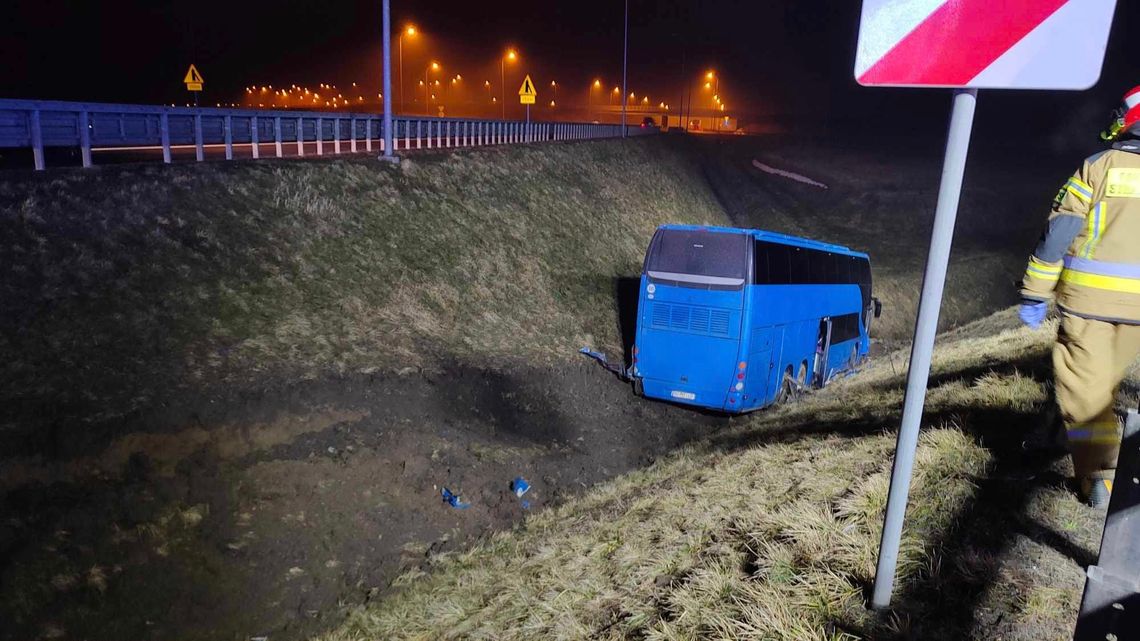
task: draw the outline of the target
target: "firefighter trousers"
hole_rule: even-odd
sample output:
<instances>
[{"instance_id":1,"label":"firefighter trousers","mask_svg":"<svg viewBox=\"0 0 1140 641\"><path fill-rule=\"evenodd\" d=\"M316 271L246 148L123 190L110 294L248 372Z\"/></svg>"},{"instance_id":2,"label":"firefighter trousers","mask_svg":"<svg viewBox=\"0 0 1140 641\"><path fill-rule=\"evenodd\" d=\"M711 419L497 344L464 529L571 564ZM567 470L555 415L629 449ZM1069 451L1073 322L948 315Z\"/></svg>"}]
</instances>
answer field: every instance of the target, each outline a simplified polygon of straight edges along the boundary
<instances>
[{"instance_id":1,"label":"firefighter trousers","mask_svg":"<svg viewBox=\"0 0 1140 641\"><path fill-rule=\"evenodd\" d=\"M1062 312L1061 323L1053 354L1056 397L1065 426L1076 478L1112 478L1115 472L1121 441L1122 430L1114 410L1116 389L1140 351L1140 325L1119 324L1083 318Z\"/></svg>"}]
</instances>

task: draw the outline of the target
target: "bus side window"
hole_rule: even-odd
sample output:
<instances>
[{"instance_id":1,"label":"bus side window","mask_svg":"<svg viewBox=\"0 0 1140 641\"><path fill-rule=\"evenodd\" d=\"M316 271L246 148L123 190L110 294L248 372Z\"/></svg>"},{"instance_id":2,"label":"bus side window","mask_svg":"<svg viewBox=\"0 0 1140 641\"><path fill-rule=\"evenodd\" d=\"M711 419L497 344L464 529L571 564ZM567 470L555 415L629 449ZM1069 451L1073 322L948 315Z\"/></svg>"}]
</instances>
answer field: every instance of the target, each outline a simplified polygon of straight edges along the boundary
<instances>
[{"instance_id":1,"label":"bus side window","mask_svg":"<svg viewBox=\"0 0 1140 641\"><path fill-rule=\"evenodd\" d=\"M754 245L754 273L753 284L759 285L770 284L770 278L768 266L768 251L770 244L758 241Z\"/></svg>"},{"instance_id":2,"label":"bus side window","mask_svg":"<svg viewBox=\"0 0 1140 641\"><path fill-rule=\"evenodd\" d=\"M854 278L854 264L855 258L843 256L839 260L839 267L840 271L839 275L841 283L848 284L854 284L857 282Z\"/></svg>"},{"instance_id":3,"label":"bus side window","mask_svg":"<svg viewBox=\"0 0 1140 641\"><path fill-rule=\"evenodd\" d=\"M826 254L818 251L813 251L810 259L811 267L811 273L810 282L814 284L824 284L827 282L826 269Z\"/></svg>"},{"instance_id":4,"label":"bus side window","mask_svg":"<svg viewBox=\"0 0 1140 641\"><path fill-rule=\"evenodd\" d=\"M871 286L871 275L869 262L865 259L859 257L857 260L855 272L856 274L855 279L857 283L862 286Z\"/></svg>"},{"instance_id":5,"label":"bus side window","mask_svg":"<svg viewBox=\"0 0 1140 641\"><path fill-rule=\"evenodd\" d=\"M812 283L811 270L811 255L813 251L797 247L791 247L791 272L789 282L795 284Z\"/></svg>"},{"instance_id":6,"label":"bus side window","mask_svg":"<svg viewBox=\"0 0 1140 641\"><path fill-rule=\"evenodd\" d=\"M787 284L791 283L790 256L789 246L772 243L768 245L768 256L769 280L770 284L779 285Z\"/></svg>"}]
</instances>

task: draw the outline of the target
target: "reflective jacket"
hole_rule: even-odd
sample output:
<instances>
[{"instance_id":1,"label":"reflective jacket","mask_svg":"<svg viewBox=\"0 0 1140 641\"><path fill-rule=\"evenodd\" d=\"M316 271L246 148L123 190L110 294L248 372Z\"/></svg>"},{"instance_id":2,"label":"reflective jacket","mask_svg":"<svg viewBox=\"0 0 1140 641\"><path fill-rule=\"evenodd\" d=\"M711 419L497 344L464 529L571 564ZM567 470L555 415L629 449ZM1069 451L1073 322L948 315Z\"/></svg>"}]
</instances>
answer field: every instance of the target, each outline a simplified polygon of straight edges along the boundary
<instances>
[{"instance_id":1,"label":"reflective jacket","mask_svg":"<svg viewBox=\"0 0 1140 641\"><path fill-rule=\"evenodd\" d=\"M1054 298L1061 309L1082 317L1134 324L1140 324L1140 140L1132 139L1115 143L1112 148L1091 156L1067 182L1055 200L1046 230L1029 260L1021 290L1022 298L1044 302Z\"/></svg>"}]
</instances>

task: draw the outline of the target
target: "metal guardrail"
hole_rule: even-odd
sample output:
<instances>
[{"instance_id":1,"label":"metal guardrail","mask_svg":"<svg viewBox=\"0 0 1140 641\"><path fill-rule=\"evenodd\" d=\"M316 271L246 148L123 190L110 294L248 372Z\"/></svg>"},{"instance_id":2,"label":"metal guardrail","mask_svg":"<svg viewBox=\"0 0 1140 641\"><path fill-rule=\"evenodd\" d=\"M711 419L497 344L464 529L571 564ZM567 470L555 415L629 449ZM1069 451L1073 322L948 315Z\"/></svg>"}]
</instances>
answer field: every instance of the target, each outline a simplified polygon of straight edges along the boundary
<instances>
[{"instance_id":1,"label":"metal guardrail","mask_svg":"<svg viewBox=\"0 0 1140 641\"><path fill-rule=\"evenodd\" d=\"M163 163L172 163L172 149L193 146L197 162L205 160L205 146L224 145L226 160L234 159L234 146L249 145L251 159L261 158L261 146L273 144L271 157L283 157L287 148L294 147L296 156L305 156L305 143L315 143L317 155L322 155L331 143L333 154L360 152L383 151L382 114L369 113L199 108L76 102L0 99L0 148L31 148L35 170L46 169L44 150L48 147L79 147L83 167L92 167L92 150L120 148L161 148ZM416 116L393 116L393 150L424 149L621 137L622 125L573 122L533 122ZM627 135L641 135L656 132L656 128L627 127Z\"/></svg>"}]
</instances>

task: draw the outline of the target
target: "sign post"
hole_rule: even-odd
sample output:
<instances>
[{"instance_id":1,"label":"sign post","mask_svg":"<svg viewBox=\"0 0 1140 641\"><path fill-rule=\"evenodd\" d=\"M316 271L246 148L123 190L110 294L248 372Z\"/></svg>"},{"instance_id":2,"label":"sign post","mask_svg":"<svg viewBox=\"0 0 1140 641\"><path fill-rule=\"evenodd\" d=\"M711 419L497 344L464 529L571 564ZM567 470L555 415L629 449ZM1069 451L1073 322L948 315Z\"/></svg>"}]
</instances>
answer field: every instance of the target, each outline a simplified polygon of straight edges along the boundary
<instances>
[{"instance_id":1,"label":"sign post","mask_svg":"<svg viewBox=\"0 0 1140 641\"><path fill-rule=\"evenodd\" d=\"M955 88L943 170L920 301L871 605L875 609L887 608L890 603L939 314L976 103L978 88L1083 90L1091 87L1099 77L1116 0L1029 0L997 4L989 0L863 0L854 78L864 86ZM1078 24L1082 37L1072 38L1072 29Z\"/></svg>"},{"instance_id":2,"label":"sign post","mask_svg":"<svg viewBox=\"0 0 1140 641\"><path fill-rule=\"evenodd\" d=\"M530 120L530 105L535 104L537 95L533 82L529 75L526 75L518 93L519 93L520 104L526 105L526 122L529 126Z\"/></svg>"},{"instance_id":3,"label":"sign post","mask_svg":"<svg viewBox=\"0 0 1140 641\"><path fill-rule=\"evenodd\" d=\"M199 94L203 89L204 83L204 79L197 69L195 65L191 64L184 77L184 82L188 91L192 92L194 97L194 106L198 107L198 98Z\"/></svg>"}]
</instances>

